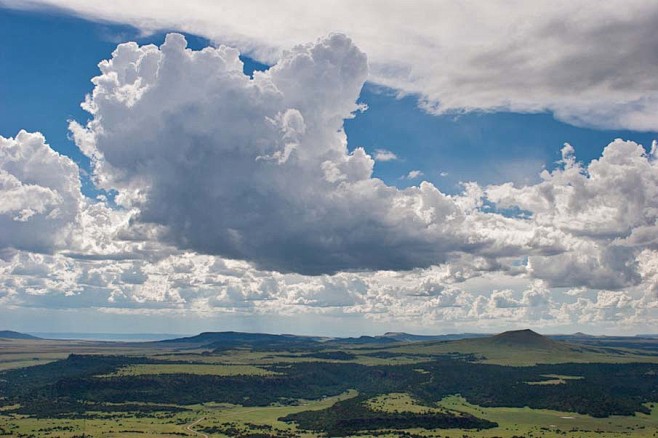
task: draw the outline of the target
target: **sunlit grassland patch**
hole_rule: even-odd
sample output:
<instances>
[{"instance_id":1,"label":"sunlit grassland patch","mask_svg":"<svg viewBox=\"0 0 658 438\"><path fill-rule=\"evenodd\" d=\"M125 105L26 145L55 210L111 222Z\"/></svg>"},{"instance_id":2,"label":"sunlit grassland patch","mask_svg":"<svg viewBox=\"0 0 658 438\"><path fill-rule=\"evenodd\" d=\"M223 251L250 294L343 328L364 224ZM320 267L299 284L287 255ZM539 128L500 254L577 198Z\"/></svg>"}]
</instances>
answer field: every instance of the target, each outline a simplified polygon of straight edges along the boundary
<instances>
[{"instance_id":1,"label":"sunlit grassland patch","mask_svg":"<svg viewBox=\"0 0 658 438\"><path fill-rule=\"evenodd\" d=\"M572 376L552 374L540 375L548 380L533 381L525 382L526 384L531 385L555 385L566 384L568 380L579 380L583 378L582 376Z\"/></svg>"},{"instance_id":2,"label":"sunlit grassland patch","mask_svg":"<svg viewBox=\"0 0 658 438\"><path fill-rule=\"evenodd\" d=\"M128 437L132 436L147 437L155 437L185 435L183 431L184 425L188 424L199 416L196 410L175 413L157 412L146 414L139 412L121 412L99 413L89 412L85 414L84 418L37 418L20 415L0 415L0 435L4 433L10 436L36 436L69 438L84 436L95 437L99 436L108 437Z\"/></svg>"},{"instance_id":3,"label":"sunlit grassland patch","mask_svg":"<svg viewBox=\"0 0 658 438\"><path fill-rule=\"evenodd\" d=\"M14 360L0 361L0 372L3 371L12 369L23 368L31 366L40 365L46 364L58 359L33 358L32 358L30 359L22 359Z\"/></svg>"},{"instance_id":4,"label":"sunlit grassland patch","mask_svg":"<svg viewBox=\"0 0 658 438\"><path fill-rule=\"evenodd\" d=\"M135 376L152 375L175 374L212 375L216 376L241 376L250 375L263 376L276 375L277 373L251 365L235 365L213 364L137 364L123 367L113 373L101 377L112 377Z\"/></svg>"},{"instance_id":5,"label":"sunlit grassland patch","mask_svg":"<svg viewBox=\"0 0 658 438\"><path fill-rule=\"evenodd\" d=\"M297 400L288 405L275 405L260 407L248 407L237 405L208 403L203 406L203 418L194 429L216 436L233 436L238 433L246 435L261 433L267 433L273 436L285 436L289 434L304 437L318 436L300 431L295 424L280 421L279 418L305 411L318 411L328 408L341 401L355 397L359 394L354 389L338 395L317 400Z\"/></svg>"},{"instance_id":6,"label":"sunlit grassland patch","mask_svg":"<svg viewBox=\"0 0 658 438\"><path fill-rule=\"evenodd\" d=\"M579 363L658 363L658 355L649 355L639 354L638 351L618 348L613 351L600 348L591 348L583 346L565 347L550 349L491 345L480 339L466 339L457 341L422 343L392 346L383 348L376 351L429 357L450 354L472 354L481 363L508 366L530 366L538 364Z\"/></svg>"},{"instance_id":7,"label":"sunlit grassland patch","mask_svg":"<svg viewBox=\"0 0 658 438\"><path fill-rule=\"evenodd\" d=\"M474 405L467 402L464 398L455 395L444 398L437 405L453 412L457 411L467 413L496 422L500 425L493 429L478 431L469 431L468 436L483 437L542 436L548 437L567 436L590 437L617 437L622 436L645 437L654 437L658 432L658 403L646 404L651 410L650 414L637 413L633 416L611 416L607 418L597 418L570 412L564 412L542 409L499 407L491 408ZM463 437L459 432L446 430L441 432L442 436L451 437Z\"/></svg>"},{"instance_id":8,"label":"sunlit grassland patch","mask_svg":"<svg viewBox=\"0 0 658 438\"><path fill-rule=\"evenodd\" d=\"M54 361L66 359L71 354L104 354L134 356L147 356L155 353L159 350L152 349L142 346L132 346L128 344L106 342L78 341L23 340L0 339L0 372L8 370L46 364Z\"/></svg>"},{"instance_id":9,"label":"sunlit grassland patch","mask_svg":"<svg viewBox=\"0 0 658 438\"><path fill-rule=\"evenodd\" d=\"M407 393L390 393L371 398L366 401L366 406L373 411L393 413L391 412L410 413L414 413L418 414L423 413L448 413L448 410L444 408L435 406L434 407L423 405Z\"/></svg>"}]
</instances>

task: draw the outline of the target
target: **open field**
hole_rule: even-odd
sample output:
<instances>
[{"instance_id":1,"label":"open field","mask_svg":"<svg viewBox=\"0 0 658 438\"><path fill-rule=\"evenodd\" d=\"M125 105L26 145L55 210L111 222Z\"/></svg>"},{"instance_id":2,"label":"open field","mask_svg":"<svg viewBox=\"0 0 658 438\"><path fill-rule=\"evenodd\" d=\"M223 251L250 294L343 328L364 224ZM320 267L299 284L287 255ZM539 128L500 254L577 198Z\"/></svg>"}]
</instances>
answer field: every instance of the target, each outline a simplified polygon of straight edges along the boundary
<instances>
[{"instance_id":1,"label":"open field","mask_svg":"<svg viewBox=\"0 0 658 438\"><path fill-rule=\"evenodd\" d=\"M42 364L67 358L71 354L101 354L132 355L148 355L158 352L148 343L135 344L112 342L83 341L69 340L34 340L0 339L0 371L10 369Z\"/></svg>"},{"instance_id":2,"label":"open field","mask_svg":"<svg viewBox=\"0 0 658 438\"><path fill-rule=\"evenodd\" d=\"M90 411L90 418L80 419L71 419L33 418L17 415L4 415L0 410L0 437L3 431L17 436L24 435L47 436L67 438L84 434L91 437L96 436L112 437L137 436L142 437L195 436L186 429L189 424L192 430L201 431L208 429L220 429L228 431L240 430L244 433L266 430L275 436L286 434L302 437L311 437L317 434L301 432L294 424L281 422L277 419L293 413L325 409L340 401L356 396L356 391L348 391L337 396L324 398L320 400L298 400L297 405L287 406L245 407L237 405L212 403L187 406L188 411L177 413L157 412L151 415L144 415L137 412L120 413L116 412L108 414ZM212 437L231 436L221 433L208 433Z\"/></svg>"},{"instance_id":3,"label":"open field","mask_svg":"<svg viewBox=\"0 0 658 438\"><path fill-rule=\"evenodd\" d=\"M564 433L586 437L603 436L630 436L653 437L658 435L658 404L648 404L652 414L640 414L630 417L615 416L607 418L596 418L571 412L524 408L486 408L471 404L459 396L450 396L443 399L434 406L426 406L419 403L407 394L388 394L368 400L368 404L375 409L390 412L396 411L417 413L429 411L467 413L496 422L500 426L486 430L469 430L467 436L480 437L540 436L564 436ZM431 435L437 433L447 437L463 437L464 431L445 430L429 432L410 428L409 432Z\"/></svg>"},{"instance_id":4,"label":"open field","mask_svg":"<svg viewBox=\"0 0 658 438\"><path fill-rule=\"evenodd\" d=\"M0 415L0 430L16 436L25 435L61 437L72 437L76 435L118 437L127 436L154 437L179 436L195 436L185 430L186 425L194 423L193 429L214 437L237 436L250 433L266 433L276 436L314 437L319 434L301 431L293 424L283 422L278 419L293 413L325 409L335 403L356 396L354 391L316 401L302 401L296 406L243 407L234 405L212 404L188 406L189 411L175 414L161 413L145 416L132 414L92 414L92 418L82 419L37 419L25 417ZM468 413L497 422L500 426L486 430L429 430L414 428L403 430L421 436L464 437L497 437L530 436L556 437L565 435L588 437L616 437L623 436L654 437L658 435L658 410L656 405L651 405L652 413L626 417L594 418L573 413L525 408L484 408L467 403L463 398L456 396L446 397L435 407L419 405L406 394L392 394L372 399L368 402L379 409L391 412L397 410L401 412L447 411ZM400 436L396 433L382 436Z\"/></svg>"},{"instance_id":5,"label":"open field","mask_svg":"<svg viewBox=\"0 0 658 438\"><path fill-rule=\"evenodd\" d=\"M425 406L406 393L392 393L374 397L366 401L367 406L372 410L384 412L401 412L416 413L429 412L446 412L447 409L438 406Z\"/></svg>"},{"instance_id":6,"label":"open field","mask_svg":"<svg viewBox=\"0 0 658 438\"><path fill-rule=\"evenodd\" d=\"M567 435L587 437L610 437L627 436L650 437L658 436L658 404L647 404L651 411L650 415L639 413L634 416L613 416L606 418L596 418L571 412L564 412L540 409L520 408L486 408L470 404L461 397L457 396L449 396L440 401L438 405L447 409L470 413L497 422L499 427L484 431L472 431L468 434L475 437L514 436L563 436L565 431ZM450 437L461 437L460 434L450 431L446 431L441 434Z\"/></svg>"},{"instance_id":7,"label":"open field","mask_svg":"<svg viewBox=\"0 0 658 438\"><path fill-rule=\"evenodd\" d=\"M326 397L319 400L298 400L296 405L288 406L246 407L235 405L210 405L205 407L203 419L195 429L205 431L216 429L230 430L235 429L244 434L263 432L279 436L283 436L288 433L294 436L309 437L316 436L316 434L304 432L293 424L280 421L279 419L288 415L306 411L319 411L330 407L336 403L357 396L356 391L351 390L333 397ZM232 436L228 434L217 433L211 436Z\"/></svg>"}]
</instances>

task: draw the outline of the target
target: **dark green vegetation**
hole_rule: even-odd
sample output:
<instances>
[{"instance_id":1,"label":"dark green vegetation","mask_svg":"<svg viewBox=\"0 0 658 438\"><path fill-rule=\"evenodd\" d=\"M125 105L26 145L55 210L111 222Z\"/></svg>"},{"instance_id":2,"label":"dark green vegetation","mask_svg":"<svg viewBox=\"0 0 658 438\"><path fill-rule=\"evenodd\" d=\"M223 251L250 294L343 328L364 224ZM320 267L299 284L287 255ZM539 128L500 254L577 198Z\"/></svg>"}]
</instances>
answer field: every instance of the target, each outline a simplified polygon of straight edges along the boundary
<instances>
[{"instance_id":1,"label":"dark green vegetation","mask_svg":"<svg viewBox=\"0 0 658 438\"><path fill-rule=\"evenodd\" d=\"M60 415L85 411L85 404L136 402L188 405L213 401L251 406L266 406L273 403L285 403L297 399L316 399L329 395L333 396L352 389L367 397L393 392L408 392L429 405L449 395L460 394L472 403L483 406L528 407L581 413L597 417L613 415L632 415L636 412L646 412L645 402L658 402L658 364L559 364L517 368L467 362L450 359L437 359L431 362L407 365L370 366L351 363L309 362L267 366L278 375L268 376L222 376L187 374L131 376L110 376L120 367L133 364L158 363L152 359L105 356L75 356L64 361L5 372L0 383L0 391L6 399L5 404L20 404L19 412L34 415ZM558 385L531 385L527 383L549 380L548 375L582 376Z\"/></svg>"},{"instance_id":2,"label":"dark green vegetation","mask_svg":"<svg viewBox=\"0 0 658 438\"><path fill-rule=\"evenodd\" d=\"M242 415L269 411L269 426L251 427L235 423L239 416L204 425L206 433L229 434L228 430L253 430L263 435L295 436L303 430L339 437L362 433L371 435L392 431L392 435L421 430L495 430L498 421L480 416L485 412L435 408L447 398L459 394L467 404L487 409L526 407L596 417L649 415L649 403L658 403L658 356L652 354L648 338L628 339L624 345L571 344L551 339L527 330L454 341L426 340L398 342L392 336L339 339L236 333L205 333L195 337L155 343L116 345L116 355L106 343L96 354L70 354L66 359L0 372L0 428L4 418L91 419L131 412L136 417L196 415L201 404L225 404L246 409ZM375 410L368 401L387 394L406 394L418 403L416 410ZM321 400L350 392L354 394L312 409L304 407L308 400ZM39 348L50 348L47 341L34 341ZM268 431L279 418L276 433ZM642 348L632 349L633 342L641 342ZM174 370L164 374L155 370Z\"/></svg>"}]
</instances>

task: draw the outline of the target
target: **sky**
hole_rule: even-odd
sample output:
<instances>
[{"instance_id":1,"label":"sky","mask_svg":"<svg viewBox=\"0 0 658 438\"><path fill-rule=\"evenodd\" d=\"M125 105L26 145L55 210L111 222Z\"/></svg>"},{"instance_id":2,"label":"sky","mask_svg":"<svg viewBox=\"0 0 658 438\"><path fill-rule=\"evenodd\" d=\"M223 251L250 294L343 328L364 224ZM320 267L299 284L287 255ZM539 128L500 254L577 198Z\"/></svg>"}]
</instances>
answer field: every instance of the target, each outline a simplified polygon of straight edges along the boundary
<instances>
[{"instance_id":1,"label":"sky","mask_svg":"<svg viewBox=\"0 0 658 438\"><path fill-rule=\"evenodd\" d=\"M546 333L638 334L654 332L658 319L658 95L658 37L651 30L658 13L655 2L526 2L418 1L411 7L395 1L315 2L157 1L0 0L0 267L0 328L32 332L192 333L223 330L344 336L401 331L420 333L492 332L527 327Z\"/></svg>"}]
</instances>

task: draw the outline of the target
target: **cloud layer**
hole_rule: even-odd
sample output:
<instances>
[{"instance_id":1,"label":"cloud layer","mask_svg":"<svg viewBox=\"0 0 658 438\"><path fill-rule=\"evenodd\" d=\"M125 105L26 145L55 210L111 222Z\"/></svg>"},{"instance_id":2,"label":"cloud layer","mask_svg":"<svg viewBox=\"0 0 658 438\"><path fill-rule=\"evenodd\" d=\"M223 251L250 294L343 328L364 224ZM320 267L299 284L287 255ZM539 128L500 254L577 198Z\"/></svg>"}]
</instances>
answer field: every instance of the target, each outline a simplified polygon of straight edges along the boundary
<instances>
[{"instance_id":1,"label":"cloud layer","mask_svg":"<svg viewBox=\"0 0 658 438\"><path fill-rule=\"evenodd\" d=\"M14 138L0 137L0 302L4 308L93 308L116 313L185 312L199 314L292 315L307 313L344 318L350 316L422 327L469 325L486 329L531 323L546 326L648 327L658 316L658 164L655 143L649 152L636 143L617 140L606 146L600 158L585 166L577 161L574 149L566 144L557 170L543 173L541 183L523 186L508 184L483 187L468 182L460 195L447 196L427 181L401 191L371 177L375 160L360 149L348 151L342 122L360 109L355 102L368 73L366 56L346 36L337 34L288 50L270 71L244 76L237 50L224 46L192 52L181 35L171 34L161 47L120 44L110 59L100 64L101 74L93 79L94 90L83 105L93 118L84 126L73 122L70 126L77 144L92 160L97 187L116 190L118 207L82 197L78 169L74 162L50 149L42 135L21 132Z\"/></svg>"},{"instance_id":2,"label":"cloud layer","mask_svg":"<svg viewBox=\"0 0 658 438\"><path fill-rule=\"evenodd\" d=\"M658 40L652 26L658 18L658 4L643 0L593 1L489 1L417 1L412 5L402 2L374 0L359 1L318 1L308 4L292 0L281 2L257 1L245 2L206 0L162 3L156 0L99 2L80 0L2 0L3 5L20 8L57 7L88 18L131 24L144 31L179 30L207 37L218 43L230 44L263 61L274 63L285 49L335 31L347 33L369 57L371 65L369 80L408 93L419 94L425 108L432 112L483 110L507 110L524 112L553 111L558 118L574 124L653 131L658 129L658 80L653 72L658 68L658 59L655 48Z\"/></svg>"}]
</instances>

